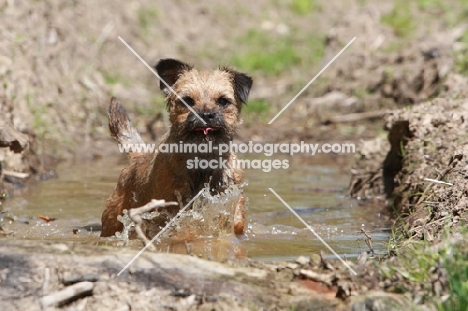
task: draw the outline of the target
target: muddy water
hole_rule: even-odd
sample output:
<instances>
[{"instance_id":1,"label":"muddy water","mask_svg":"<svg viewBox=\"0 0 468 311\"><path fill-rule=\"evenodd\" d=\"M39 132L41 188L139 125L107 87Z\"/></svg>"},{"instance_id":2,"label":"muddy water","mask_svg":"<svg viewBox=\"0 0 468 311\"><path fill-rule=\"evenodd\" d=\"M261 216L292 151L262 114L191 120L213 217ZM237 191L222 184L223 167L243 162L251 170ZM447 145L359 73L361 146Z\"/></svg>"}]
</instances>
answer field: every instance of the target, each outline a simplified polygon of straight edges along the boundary
<instances>
[{"instance_id":1,"label":"muddy water","mask_svg":"<svg viewBox=\"0 0 468 311\"><path fill-rule=\"evenodd\" d=\"M350 159L338 159L325 155L320 157L294 157L286 158L291 166L287 169L273 170L267 173L257 169L246 170L247 185L243 188L249 199L249 225L245 239L237 242L246 250L248 257L265 260L291 259L303 254L317 253L321 251L330 254L323 244L294 216L287 209L267 188L272 188L332 247L340 254L345 254L349 258L355 257L362 251L368 249L360 230L365 229L372 237L372 244L376 253L385 253L389 233L388 222L380 207L368 205L350 199L345 195L349 180L347 164ZM3 228L14 233L10 238L45 239L64 241L78 241L88 243L103 243L93 225L99 224L101 215L106 199L112 191L119 173L126 161L121 158L114 158L85 163L63 163L58 169L59 178L37 184L26 192L19 193L16 197L4 203L1 223ZM47 222L39 218L40 215L55 218L54 221Z\"/></svg>"}]
</instances>

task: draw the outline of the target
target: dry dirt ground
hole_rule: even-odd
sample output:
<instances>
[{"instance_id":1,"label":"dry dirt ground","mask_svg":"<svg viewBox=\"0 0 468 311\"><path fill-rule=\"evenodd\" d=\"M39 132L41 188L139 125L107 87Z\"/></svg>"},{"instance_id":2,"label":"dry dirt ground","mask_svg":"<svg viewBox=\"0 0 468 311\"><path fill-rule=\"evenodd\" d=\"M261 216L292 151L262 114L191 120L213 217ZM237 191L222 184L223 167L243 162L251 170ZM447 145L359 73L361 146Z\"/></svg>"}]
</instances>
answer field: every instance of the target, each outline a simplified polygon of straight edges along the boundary
<instances>
[{"instance_id":1,"label":"dry dirt ground","mask_svg":"<svg viewBox=\"0 0 468 311\"><path fill-rule=\"evenodd\" d=\"M116 37L120 36L152 66L159 58L179 58L200 67L233 66L252 75L255 81L250 101L244 112L245 126L236 139L266 141L322 141L363 140L355 166L351 172L350 195L388 206L395 220L395 235L389 246L389 257L380 262L362 258L352 265L359 274L355 277L337 263L326 262L318 258L302 258L296 262L268 264L251 262L218 264L191 257L148 254L148 259L117 281L113 279L121 264L128 261L129 254L117 254L120 250L78 245L44 245L3 239L0 260L0 284L3 308L14 310L37 309L48 304L42 298L79 283L85 291L71 294L64 300L50 305L71 310L117 309L122 310L250 309L277 310L385 310L418 308L435 310L437 299L447 297L450 290L445 269L438 263L430 266L426 283L416 282L396 267L403 256L394 256L413 241L426 241L437 251L443 233L449 230L453 242L458 242L467 214L467 84L467 7L464 1L347 1L272 1L238 2L221 0L201 2L189 1L38 1L0 0L0 148L0 175L0 201L13 194L27 181L54 177L53 167L57 159L90 159L113 152L103 148L108 140L106 109L111 95L121 98L136 125L147 139L157 137L168 125L156 79ZM273 125L265 124L354 36L355 41ZM29 147L19 153L13 152L23 145L24 134L29 137ZM93 146L96 151L89 155L79 151L82 145Z\"/></svg>"}]
</instances>

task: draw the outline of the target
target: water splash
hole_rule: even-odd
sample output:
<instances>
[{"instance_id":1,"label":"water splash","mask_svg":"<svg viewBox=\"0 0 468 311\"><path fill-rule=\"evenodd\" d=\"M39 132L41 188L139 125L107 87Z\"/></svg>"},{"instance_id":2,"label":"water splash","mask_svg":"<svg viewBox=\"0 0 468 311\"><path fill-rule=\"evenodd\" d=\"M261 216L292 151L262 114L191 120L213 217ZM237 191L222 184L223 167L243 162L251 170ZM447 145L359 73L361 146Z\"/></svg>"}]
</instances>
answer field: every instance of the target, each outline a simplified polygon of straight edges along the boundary
<instances>
[{"instance_id":1,"label":"water splash","mask_svg":"<svg viewBox=\"0 0 468 311\"><path fill-rule=\"evenodd\" d=\"M170 227L164 231L155 243L162 245L171 245L175 243L190 242L197 240L205 240L228 239L234 237L233 231L234 225L234 211L237 203L242 193L243 186L230 185L223 193L212 195L208 183L204 187L201 194L192 204L191 208L179 215L178 219L174 221ZM135 238L134 230L136 225L129 216L126 210L123 215L117 218L124 226L123 232L115 233L117 237L126 241L130 238ZM148 228L154 225L153 221L157 218L163 216L164 212L150 212L141 215L144 220L144 227ZM165 226L160 226L154 230L147 230L147 232L151 232L150 239ZM207 243L205 248L212 248L211 243ZM248 201L246 201L246 209L248 205Z\"/></svg>"},{"instance_id":2,"label":"water splash","mask_svg":"<svg viewBox=\"0 0 468 311\"><path fill-rule=\"evenodd\" d=\"M125 210L123 210L123 215L119 215L117 216L117 220L123 224L124 228L121 232L116 232L115 235L118 239L121 239L125 241L128 241L132 232L134 231L135 224L130 217L128 212L125 208Z\"/></svg>"},{"instance_id":3,"label":"water splash","mask_svg":"<svg viewBox=\"0 0 468 311\"><path fill-rule=\"evenodd\" d=\"M195 239L204 238L211 239L233 234L233 226L234 228L233 218L235 207L242 193L242 186L231 185L223 193L212 195L208 184L206 183L201 195L193 202L191 209L181 214L171 227L161 236L172 241L190 241Z\"/></svg>"}]
</instances>

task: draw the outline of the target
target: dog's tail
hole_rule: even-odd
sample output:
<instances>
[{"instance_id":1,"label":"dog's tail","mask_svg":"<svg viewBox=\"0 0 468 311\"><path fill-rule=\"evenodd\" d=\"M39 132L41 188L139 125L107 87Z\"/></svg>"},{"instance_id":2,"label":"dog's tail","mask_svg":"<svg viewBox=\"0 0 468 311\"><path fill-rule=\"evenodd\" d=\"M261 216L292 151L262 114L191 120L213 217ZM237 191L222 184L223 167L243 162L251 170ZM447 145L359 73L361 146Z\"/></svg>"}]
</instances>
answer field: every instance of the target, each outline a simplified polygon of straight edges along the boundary
<instances>
[{"instance_id":1,"label":"dog's tail","mask_svg":"<svg viewBox=\"0 0 468 311\"><path fill-rule=\"evenodd\" d=\"M118 99L112 96L108 112L109 120L109 127L112 138L116 140L120 144L144 144L143 140L137 130L132 124L130 119L125 109Z\"/></svg>"}]
</instances>

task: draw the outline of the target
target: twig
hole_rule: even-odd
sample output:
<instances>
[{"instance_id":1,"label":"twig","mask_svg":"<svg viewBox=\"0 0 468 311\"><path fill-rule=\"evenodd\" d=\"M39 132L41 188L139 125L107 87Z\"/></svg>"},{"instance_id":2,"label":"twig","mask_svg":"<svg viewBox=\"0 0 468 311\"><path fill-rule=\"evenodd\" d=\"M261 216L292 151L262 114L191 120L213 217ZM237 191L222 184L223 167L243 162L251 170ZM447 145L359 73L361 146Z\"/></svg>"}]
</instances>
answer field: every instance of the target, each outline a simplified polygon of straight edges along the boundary
<instances>
[{"instance_id":1,"label":"twig","mask_svg":"<svg viewBox=\"0 0 468 311\"><path fill-rule=\"evenodd\" d=\"M170 206L179 205L175 202L165 202L165 200L158 200L152 199L150 202L143 206L138 208L132 209L129 212L129 216L135 224L135 231L137 235L145 244L147 246L154 250L154 247L151 245L148 245L152 242L147 238L142 229L143 219L141 216L143 213L150 212L162 207L166 207Z\"/></svg>"},{"instance_id":2,"label":"twig","mask_svg":"<svg viewBox=\"0 0 468 311\"><path fill-rule=\"evenodd\" d=\"M390 111L386 110L376 110L378 111L373 111L361 113L352 113L344 115L333 116L329 118L322 123L326 124L336 123L353 122L368 119L377 118L382 116L388 113Z\"/></svg>"},{"instance_id":3,"label":"twig","mask_svg":"<svg viewBox=\"0 0 468 311\"><path fill-rule=\"evenodd\" d=\"M21 179L24 179L29 177L29 174L27 173L16 172L7 170L3 170L3 174L7 176L13 177Z\"/></svg>"},{"instance_id":4,"label":"twig","mask_svg":"<svg viewBox=\"0 0 468 311\"><path fill-rule=\"evenodd\" d=\"M154 236L150 242L152 242L159 238L159 236L169 228L175 220L179 218L186 209L190 207L193 202L203 193L204 189L201 189L183 208L179 210L175 216L166 223L165 227L164 227ZM147 244L144 248L139 251L125 267L121 269L121 271L116 276L120 276L148 247L151 244ZM170 205L174 205L173 201L166 204L173 203ZM170 246L169 244L168 247Z\"/></svg>"},{"instance_id":5,"label":"twig","mask_svg":"<svg viewBox=\"0 0 468 311\"><path fill-rule=\"evenodd\" d=\"M445 182L434 179L426 178L424 178L424 181L427 181L438 184L442 184L450 186L452 186L455 184L451 183Z\"/></svg>"},{"instance_id":6,"label":"twig","mask_svg":"<svg viewBox=\"0 0 468 311\"><path fill-rule=\"evenodd\" d=\"M372 244L372 239L370 235L362 228L361 227L361 231L366 237L365 242L369 248L371 252L371 255L374 256L374 252Z\"/></svg>"},{"instance_id":7,"label":"twig","mask_svg":"<svg viewBox=\"0 0 468 311\"><path fill-rule=\"evenodd\" d=\"M425 228L423 227L429 226L443 222L447 219L449 219L453 217L453 215L449 215L429 222L419 226L414 227L408 230L409 233L417 232L421 229L422 230Z\"/></svg>"},{"instance_id":8,"label":"twig","mask_svg":"<svg viewBox=\"0 0 468 311\"><path fill-rule=\"evenodd\" d=\"M94 285L92 282L80 282L65 288L62 290L57 292L50 295L45 296L40 299L40 302L43 308L47 308L53 306L59 306L72 301L80 298L86 295L90 295L93 291Z\"/></svg>"}]
</instances>

